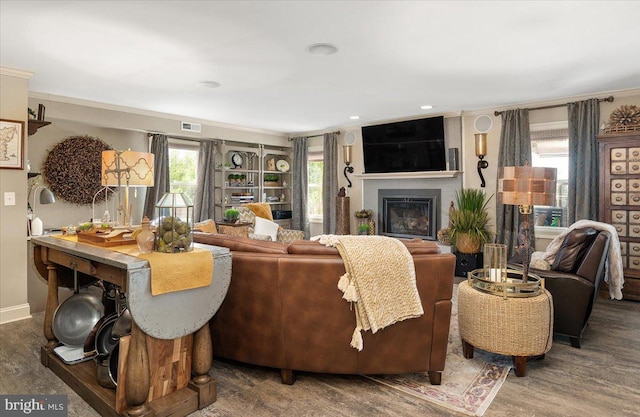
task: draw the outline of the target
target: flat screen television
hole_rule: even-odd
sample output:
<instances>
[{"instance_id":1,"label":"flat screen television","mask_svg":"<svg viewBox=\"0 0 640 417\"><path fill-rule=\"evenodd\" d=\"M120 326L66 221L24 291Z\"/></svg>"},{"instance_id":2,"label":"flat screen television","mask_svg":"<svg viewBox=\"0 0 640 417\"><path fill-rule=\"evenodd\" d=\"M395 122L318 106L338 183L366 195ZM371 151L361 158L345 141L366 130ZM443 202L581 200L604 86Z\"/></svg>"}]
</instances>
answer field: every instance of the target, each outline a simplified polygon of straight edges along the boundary
<instances>
[{"instance_id":1,"label":"flat screen television","mask_svg":"<svg viewBox=\"0 0 640 417\"><path fill-rule=\"evenodd\" d=\"M362 127L364 163L365 173L383 173L429 171L441 171L446 170L446 163L444 133L444 118L442 116L429 118Z\"/></svg>"}]
</instances>

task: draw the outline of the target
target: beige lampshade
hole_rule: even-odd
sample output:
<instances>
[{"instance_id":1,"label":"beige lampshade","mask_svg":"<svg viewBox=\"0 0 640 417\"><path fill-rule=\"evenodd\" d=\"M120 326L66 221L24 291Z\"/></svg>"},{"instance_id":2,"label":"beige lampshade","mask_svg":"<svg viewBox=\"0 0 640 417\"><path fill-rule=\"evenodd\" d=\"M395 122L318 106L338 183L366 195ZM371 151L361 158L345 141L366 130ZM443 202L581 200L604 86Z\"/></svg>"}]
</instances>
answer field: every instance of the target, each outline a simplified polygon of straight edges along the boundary
<instances>
[{"instance_id":1,"label":"beige lampshade","mask_svg":"<svg viewBox=\"0 0 640 417\"><path fill-rule=\"evenodd\" d=\"M154 183L154 155L150 153L131 151L119 151L109 150L102 152L102 175L101 182L103 186L122 186L127 185L127 176L128 176L128 186L139 186L152 187Z\"/></svg>"},{"instance_id":2,"label":"beige lampshade","mask_svg":"<svg viewBox=\"0 0 640 417\"><path fill-rule=\"evenodd\" d=\"M498 195L497 202L500 204L530 206L536 205L543 206L553 206L555 203L556 179L556 168L533 167L527 166L499 167L498 178Z\"/></svg>"}]
</instances>

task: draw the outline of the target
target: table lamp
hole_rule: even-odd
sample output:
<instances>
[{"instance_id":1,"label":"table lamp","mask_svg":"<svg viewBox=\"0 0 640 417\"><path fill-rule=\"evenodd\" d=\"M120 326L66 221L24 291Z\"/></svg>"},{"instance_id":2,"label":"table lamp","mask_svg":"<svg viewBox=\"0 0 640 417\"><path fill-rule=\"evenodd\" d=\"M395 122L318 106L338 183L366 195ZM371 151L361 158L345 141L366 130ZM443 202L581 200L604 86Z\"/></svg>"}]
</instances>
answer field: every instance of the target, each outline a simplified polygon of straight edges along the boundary
<instances>
[{"instance_id":1,"label":"table lamp","mask_svg":"<svg viewBox=\"0 0 640 417\"><path fill-rule=\"evenodd\" d=\"M102 152L102 171L101 184L104 186L117 186L119 191L118 196L118 209L119 213L118 218L122 217L122 226L131 226L132 206L129 202L129 187L152 187L154 184L154 155L150 153L140 152L128 150L126 151L119 151L109 150ZM124 192L124 198L119 197Z\"/></svg>"},{"instance_id":2,"label":"table lamp","mask_svg":"<svg viewBox=\"0 0 640 417\"><path fill-rule=\"evenodd\" d=\"M530 247L529 216L532 212L534 205L551 206L555 204L556 178L556 168L533 167L527 165L521 166L500 167L498 174L498 195L497 200L498 204L519 205L519 212L523 217L519 230L520 248L524 250L522 283L527 283L531 251Z\"/></svg>"},{"instance_id":3,"label":"table lamp","mask_svg":"<svg viewBox=\"0 0 640 417\"><path fill-rule=\"evenodd\" d=\"M32 218L30 228L30 236L39 236L43 234L43 224L40 218L35 216L35 208L36 196L40 190L39 200L41 204L50 204L55 203L55 197L51 190L49 190L46 186L42 185L37 185L33 190L33 202L31 206L31 214Z\"/></svg>"}]
</instances>

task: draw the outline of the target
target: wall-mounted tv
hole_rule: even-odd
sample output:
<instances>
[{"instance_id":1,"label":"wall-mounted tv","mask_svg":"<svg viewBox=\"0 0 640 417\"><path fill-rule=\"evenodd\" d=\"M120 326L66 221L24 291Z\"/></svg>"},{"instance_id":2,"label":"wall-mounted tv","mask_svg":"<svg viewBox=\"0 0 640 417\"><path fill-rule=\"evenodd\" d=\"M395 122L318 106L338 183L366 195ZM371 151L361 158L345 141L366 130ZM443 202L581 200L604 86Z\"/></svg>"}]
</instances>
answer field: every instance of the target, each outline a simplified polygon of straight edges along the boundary
<instances>
[{"instance_id":1,"label":"wall-mounted tv","mask_svg":"<svg viewBox=\"0 0 640 417\"><path fill-rule=\"evenodd\" d=\"M442 116L429 118L362 127L364 163L365 173L381 173L431 171L439 171L446 170L446 164L444 130L444 118Z\"/></svg>"}]
</instances>

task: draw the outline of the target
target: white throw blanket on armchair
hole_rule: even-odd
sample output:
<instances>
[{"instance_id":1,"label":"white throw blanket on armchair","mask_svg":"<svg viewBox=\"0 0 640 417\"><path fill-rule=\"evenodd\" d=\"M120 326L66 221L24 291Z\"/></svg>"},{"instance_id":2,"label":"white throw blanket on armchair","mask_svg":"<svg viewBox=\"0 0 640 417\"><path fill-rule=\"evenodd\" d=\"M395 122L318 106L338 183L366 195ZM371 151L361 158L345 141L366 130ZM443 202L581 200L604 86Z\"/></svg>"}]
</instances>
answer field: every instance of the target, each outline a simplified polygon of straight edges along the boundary
<instances>
[{"instance_id":1,"label":"white throw blanket on armchair","mask_svg":"<svg viewBox=\"0 0 640 417\"><path fill-rule=\"evenodd\" d=\"M321 235L311 238L327 246L336 247L341 255L347 272L339 279L338 288L344 293L343 298L355 305L356 326L350 344L359 351L363 350L362 330L370 330L374 333L396 322L421 316L424 312L416 285L415 267L412 256L402 242L396 239L380 236Z\"/></svg>"},{"instance_id":2,"label":"white throw blanket on armchair","mask_svg":"<svg viewBox=\"0 0 640 417\"><path fill-rule=\"evenodd\" d=\"M609 286L610 299L622 300L622 289L624 281L622 260L618 235L616 229L611 225L604 223L588 220L579 220L571 225L567 230L555 237L547 247L543 255L539 253L537 257L532 256L532 259L541 258L546 260L549 264L553 264L556 254L563 242L565 237L571 230L585 228L591 228L602 231L606 231L610 234L609 247L609 256L605 265L605 280Z\"/></svg>"}]
</instances>

